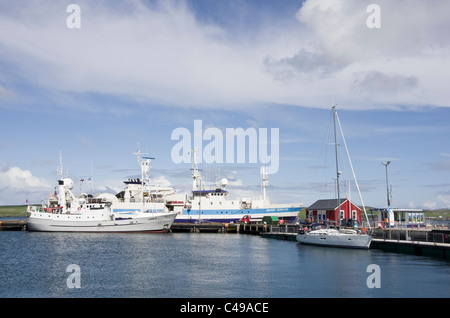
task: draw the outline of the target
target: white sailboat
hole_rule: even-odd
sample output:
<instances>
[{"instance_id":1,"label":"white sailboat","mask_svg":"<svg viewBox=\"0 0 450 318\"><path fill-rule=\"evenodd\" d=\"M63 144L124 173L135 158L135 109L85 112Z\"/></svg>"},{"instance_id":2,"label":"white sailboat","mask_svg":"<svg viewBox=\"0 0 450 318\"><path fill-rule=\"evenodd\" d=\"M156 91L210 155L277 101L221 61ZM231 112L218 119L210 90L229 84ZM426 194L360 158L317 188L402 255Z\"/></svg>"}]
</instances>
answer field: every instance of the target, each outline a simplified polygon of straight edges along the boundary
<instances>
[{"instance_id":1,"label":"white sailboat","mask_svg":"<svg viewBox=\"0 0 450 318\"><path fill-rule=\"evenodd\" d=\"M337 229L326 228L320 229L313 230L307 233L297 235L297 241L303 244L333 247L357 248L360 249L369 249L371 241L371 236L367 234L360 234L357 230L349 229Z\"/></svg>"},{"instance_id":2,"label":"white sailboat","mask_svg":"<svg viewBox=\"0 0 450 318\"><path fill-rule=\"evenodd\" d=\"M296 240L303 244L334 247L356 248L361 249L369 249L372 238L371 235L362 233L358 230L352 229L330 228L313 228L311 231L298 233ZM337 146L338 148L337 137L337 123L338 123L350 163L355 181L356 186L358 190L369 229L370 231L370 225L368 221L365 208L354 172L339 120L337 115L336 106L333 106L335 143L336 161L336 176L337 198L337 206L340 207L341 203L339 185L339 177L341 173L339 171L339 164Z\"/></svg>"}]
</instances>

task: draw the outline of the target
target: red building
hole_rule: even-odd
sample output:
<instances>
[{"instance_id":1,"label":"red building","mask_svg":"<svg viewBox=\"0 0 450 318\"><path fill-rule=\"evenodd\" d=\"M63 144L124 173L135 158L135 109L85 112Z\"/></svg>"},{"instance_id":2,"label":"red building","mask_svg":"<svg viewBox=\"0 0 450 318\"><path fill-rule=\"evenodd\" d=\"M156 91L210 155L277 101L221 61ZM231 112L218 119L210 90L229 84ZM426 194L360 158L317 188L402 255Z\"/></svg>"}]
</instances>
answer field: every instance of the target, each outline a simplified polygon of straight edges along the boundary
<instances>
[{"instance_id":1,"label":"red building","mask_svg":"<svg viewBox=\"0 0 450 318\"><path fill-rule=\"evenodd\" d=\"M340 209L338 209L338 199L326 199L324 200L319 200L317 201L306 209L306 218L311 220L311 222L333 221L338 222L345 219L352 219L361 222L361 209L351 201L347 199L340 199Z\"/></svg>"}]
</instances>

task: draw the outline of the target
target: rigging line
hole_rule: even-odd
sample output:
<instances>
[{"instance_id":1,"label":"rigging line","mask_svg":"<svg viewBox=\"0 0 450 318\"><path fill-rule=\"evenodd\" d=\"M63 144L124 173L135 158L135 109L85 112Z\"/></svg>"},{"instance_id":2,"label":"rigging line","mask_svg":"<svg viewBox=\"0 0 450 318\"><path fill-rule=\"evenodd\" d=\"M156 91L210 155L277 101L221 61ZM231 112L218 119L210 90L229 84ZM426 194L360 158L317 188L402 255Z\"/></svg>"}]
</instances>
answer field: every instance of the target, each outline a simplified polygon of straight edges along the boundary
<instances>
[{"instance_id":1,"label":"rigging line","mask_svg":"<svg viewBox=\"0 0 450 318\"><path fill-rule=\"evenodd\" d=\"M329 142L333 135L332 130L333 132L333 124L332 115L330 114L328 122L328 126L327 130L326 141L323 146L324 146L325 152L323 159L322 166L322 173L320 181L321 186L320 190L320 194L322 194L326 197L328 196L329 188L330 169L331 165L330 164L329 145L334 144ZM322 199L322 197L319 198Z\"/></svg>"},{"instance_id":2,"label":"rigging line","mask_svg":"<svg viewBox=\"0 0 450 318\"><path fill-rule=\"evenodd\" d=\"M347 156L349 160L350 165L357 190L361 201L366 219L369 229L371 229L370 222L369 222L366 210L362 196L360 190L356 177L353 167L352 163L347 146L343 132L342 127L340 122L339 117L336 112L336 116L337 120L340 130L342 139L346 150Z\"/></svg>"},{"instance_id":3,"label":"rigging line","mask_svg":"<svg viewBox=\"0 0 450 318\"><path fill-rule=\"evenodd\" d=\"M313 189L317 196L317 191L320 199L322 196L322 194L327 192L328 184L325 180L325 176L329 176L327 167L328 149L328 143L331 133L332 121L330 120L331 116L330 113L327 121L328 125L327 129L322 131L324 132L321 139L322 140L318 158L316 159L315 164L313 171L313 177L310 183L308 196L309 200L312 196ZM321 171L321 175L319 175Z\"/></svg>"}]
</instances>

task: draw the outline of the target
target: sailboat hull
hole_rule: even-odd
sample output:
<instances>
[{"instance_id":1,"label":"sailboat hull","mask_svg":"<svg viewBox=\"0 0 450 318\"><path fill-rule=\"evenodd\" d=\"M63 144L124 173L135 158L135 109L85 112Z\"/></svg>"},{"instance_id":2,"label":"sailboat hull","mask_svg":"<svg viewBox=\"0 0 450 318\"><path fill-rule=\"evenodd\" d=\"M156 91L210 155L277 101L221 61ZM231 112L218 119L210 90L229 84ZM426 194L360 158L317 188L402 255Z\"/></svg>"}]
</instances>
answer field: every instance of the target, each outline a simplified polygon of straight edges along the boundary
<instances>
[{"instance_id":1,"label":"sailboat hull","mask_svg":"<svg viewBox=\"0 0 450 318\"><path fill-rule=\"evenodd\" d=\"M310 245L322 246L335 247L347 248L362 249L369 249L372 238L370 235L353 233L348 234L337 231L330 232L328 231L322 231L314 233L312 232L304 234L298 234L296 238L297 241L303 244Z\"/></svg>"}]
</instances>

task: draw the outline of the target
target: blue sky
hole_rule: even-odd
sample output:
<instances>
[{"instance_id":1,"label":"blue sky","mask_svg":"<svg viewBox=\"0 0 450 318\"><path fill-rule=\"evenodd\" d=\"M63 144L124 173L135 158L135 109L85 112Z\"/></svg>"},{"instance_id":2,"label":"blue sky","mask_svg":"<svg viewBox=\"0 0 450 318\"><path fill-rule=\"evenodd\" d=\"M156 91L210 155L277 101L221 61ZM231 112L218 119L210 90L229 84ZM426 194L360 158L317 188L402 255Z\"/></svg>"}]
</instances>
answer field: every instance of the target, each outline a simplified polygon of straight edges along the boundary
<instances>
[{"instance_id":1,"label":"blue sky","mask_svg":"<svg viewBox=\"0 0 450 318\"><path fill-rule=\"evenodd\" d=\"M67 28L67 6L75 1L2 1L0 8L0 204L24 204L26 199L36 203L54 189L59 152L63 154L65 168L75 181L93 176L95 192L120 192L123 178L139 176L134 152L139 142L142 150L154 156L152 178L155 183L175 186L178 192L189 192L191 184L190 164L175 164L170 155L176 141L170 139L175 128L184 127L193 132L194 120L202 120L203 128L216 127L225 133L226 128L279 128L279 170L269 176L269 198L275 202L300 202L308 205L321 198L333 197L334 155L330 131L331 107L336 104L365 204L380 207L386 204L385 170L382 161L391 160L388 179L392 185L393 207L450 208L450 117L448 85L450 70L450 40L446 33L450 23L446 17L450 4L444 0L427 5L422 1L376 1L380 8L381 29L367 28L367 6L375 1L346 0L266 1L235 0L223 1L137 1L77 1L81 11L81 29ZM211 181L217 174L230 180L228 188L235 197L260 194L260 164L222 163L201 166ZM351 179L350 169L346 165L345 154L341 152L342 192L347 192L347 180ZM92 184L86 183L75 186L84 191L90 191ZM358 203L356 190L351 186L351 195Z\"/></svg>"}]
</instances>

